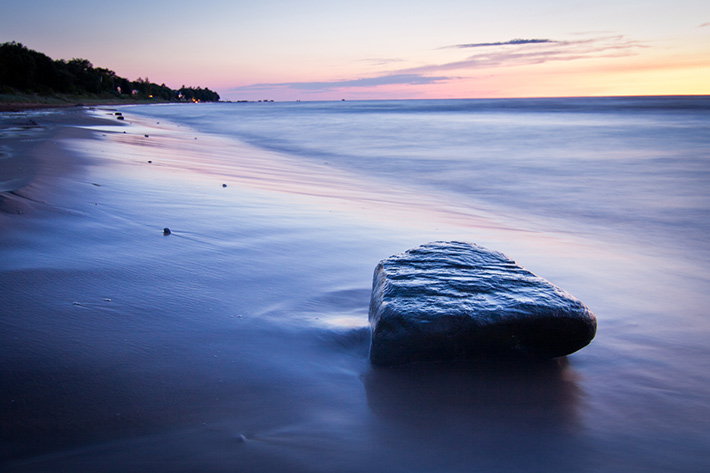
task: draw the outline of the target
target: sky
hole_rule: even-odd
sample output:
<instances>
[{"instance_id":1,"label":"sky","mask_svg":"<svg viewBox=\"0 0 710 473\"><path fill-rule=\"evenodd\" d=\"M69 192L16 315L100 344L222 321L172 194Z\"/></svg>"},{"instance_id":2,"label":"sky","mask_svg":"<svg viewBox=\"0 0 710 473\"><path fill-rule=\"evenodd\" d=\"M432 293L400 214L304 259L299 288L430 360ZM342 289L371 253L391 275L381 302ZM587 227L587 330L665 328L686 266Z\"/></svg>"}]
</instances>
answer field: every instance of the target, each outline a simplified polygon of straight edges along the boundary
<instances>
[{"instance_id":1,"label":"sky","mask_svg":"<svg viewBox=\"0 0 710 473\"><path fill-rule=\"evenodd\" d=\"M224 100L318 100L463 98L710 94L710 0L484 0L388 0L370 1L203 0L199 2L173 0L102 2L82 0L0 0L0 43L13 40L56 59L83 58L133 81L139 77L177 89L182 85L207 87L218 92Z\"/></svg>"}]
</instances>

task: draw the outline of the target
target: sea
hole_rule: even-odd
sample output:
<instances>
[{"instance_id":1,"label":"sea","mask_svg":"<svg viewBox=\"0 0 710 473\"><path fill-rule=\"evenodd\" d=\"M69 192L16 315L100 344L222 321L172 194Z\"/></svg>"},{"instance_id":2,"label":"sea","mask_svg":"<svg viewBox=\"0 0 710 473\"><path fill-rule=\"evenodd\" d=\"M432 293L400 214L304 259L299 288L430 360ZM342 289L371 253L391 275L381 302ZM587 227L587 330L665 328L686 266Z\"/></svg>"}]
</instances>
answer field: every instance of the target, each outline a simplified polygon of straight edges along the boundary
<instances>
[{"instance_id":1,"label":"sea","mask_svg":"<svg viewBox=\"0 0 710 473\"><path fill-rule=\"evenodd\" d=\"M226 103L143 105L88 110L107 124L87 126L94 138L69 138L56 145L88 162L81 170L58 178L59 186L48 213L9 232L13 247L0 264L4 306L2 356L4 417L14 424L4 428L0 453L9 471L332 472L707 472L710 465L710 96ZM429 241L469 241L500 252L583 301L597 317L598 333L590 345L562 359L534 364L488 359L375 368L368 362L368 308L373 271L378 261Z\"/></svg>"}]
</instances>

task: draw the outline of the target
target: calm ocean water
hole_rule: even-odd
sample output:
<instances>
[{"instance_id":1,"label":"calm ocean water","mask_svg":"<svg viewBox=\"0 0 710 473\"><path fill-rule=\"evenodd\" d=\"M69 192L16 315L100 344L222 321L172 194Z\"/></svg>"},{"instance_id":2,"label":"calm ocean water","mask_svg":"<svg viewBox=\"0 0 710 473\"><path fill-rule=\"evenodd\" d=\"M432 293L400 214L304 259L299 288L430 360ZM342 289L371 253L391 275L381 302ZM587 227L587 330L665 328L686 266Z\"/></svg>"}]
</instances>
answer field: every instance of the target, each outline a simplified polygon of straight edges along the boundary
<instances>
[{"instance_id":1,"label":"calm ocean water","mask_svg":"<svg viewBox=\"0 0 710 473\"><path fill-rule=\"evenodd\" d=\"M99 140L72 140L67 148L99 162L66 184L84 193L61 197L63 213L32 234L58 235L64 246L36 236L2 262L7 307L24 307L7 324L28 343L5 337L5 366L17 384L42 399L32 388L43 385L53 414L28 410L13 462L11 471L88 467L104 471L420 471L704 472L710 468L710 274L710 97L251 103L124 107L127 128L95 127ZM467 240L498 250L581 299L596 313L600 325L595 340L581 351L552 364L522 366L483 362L378 370L367 363L367 308L372 272L378 260L430 240ZM8 368L13 360L34 363L32 372ZM159 233L165 225L174 231L168 238ZM43 440L54 446L46 450L34 444Z\"/></svg>"},{"instance_id":2,"label":"calm ocean water","mask_svg":"<svg viewBox=\"0 0 710 473\"><path fill-rule=\"evenodd\" d=\"M365 181L376 179L402 184L423 193L432 193L462 205L544 220L544 225L599 233L598 237L654 239L657 244L686 247L688 238L701 247L710 228L708 185L710 178L710 99L706 97L671 98L604 98L492 100L463 100L217 104L191 108L158 107L134 110L181 123L206 132L232 136L256 146L296 156L307 162L324 163L354 172Z\"/></svg>"}]
</instances>

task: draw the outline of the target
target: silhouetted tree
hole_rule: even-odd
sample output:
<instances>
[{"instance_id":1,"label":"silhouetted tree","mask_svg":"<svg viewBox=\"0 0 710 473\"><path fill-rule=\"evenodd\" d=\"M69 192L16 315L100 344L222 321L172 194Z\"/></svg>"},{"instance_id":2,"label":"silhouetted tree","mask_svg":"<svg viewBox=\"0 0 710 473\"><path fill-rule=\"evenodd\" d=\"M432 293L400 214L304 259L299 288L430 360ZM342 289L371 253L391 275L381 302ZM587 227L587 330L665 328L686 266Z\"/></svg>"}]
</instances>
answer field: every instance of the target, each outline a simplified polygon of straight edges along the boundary
<instances>
[{"instance_id":1,"label":"silhouetted tree","mask_svg":"<svg viewBox=\"0 0 710 473\"><path fill-rule=\"evenodd\" d=\"M179 91L171 89L164 84L158 85L150 82L148 78L139 78L133 82L117 75L114 71L104 68L95 68L91 62L85 59L75 58L69 61L59 60L55 61L43 54L29 49L18 42L0 43L0 93L20 92L47 95L62 93L126 96L136 96L143 99L154 99L164 101L186 100L213 101L219 100L219 94L208 89L182 87Z\"/></svg>"}]
</instances>

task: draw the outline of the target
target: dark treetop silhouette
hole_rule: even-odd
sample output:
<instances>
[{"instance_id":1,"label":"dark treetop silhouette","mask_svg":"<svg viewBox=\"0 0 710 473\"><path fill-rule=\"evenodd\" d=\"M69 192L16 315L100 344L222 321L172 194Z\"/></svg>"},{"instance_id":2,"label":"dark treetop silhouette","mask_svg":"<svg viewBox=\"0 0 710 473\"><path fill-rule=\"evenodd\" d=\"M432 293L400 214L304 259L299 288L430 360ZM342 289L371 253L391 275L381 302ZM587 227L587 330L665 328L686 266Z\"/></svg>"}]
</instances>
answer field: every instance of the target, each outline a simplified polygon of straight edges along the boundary
<instances>
[{"instance_id":1,"label":"dark treetop silhouette","mask_svg":"<svg viewBox=\"0 0 710 473\"><path fill-rule=\"evenodd\" d=\"M95 67L87 59L54 60L43 53L31 50L19 43L8 42L0 45L0 94L27 93L49 96L57 94L92 95L102 98L129 98L172 102L185 101L218 101L220 97L217 93L207 88L183 86L175 91L164 84L159 85L150 82L148 78L131 81L117 75L114 71L104 68Z\"/></svg>"}]
</instances>

